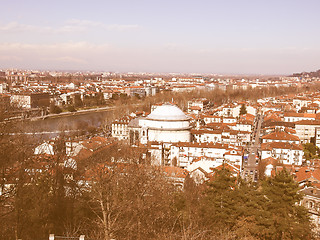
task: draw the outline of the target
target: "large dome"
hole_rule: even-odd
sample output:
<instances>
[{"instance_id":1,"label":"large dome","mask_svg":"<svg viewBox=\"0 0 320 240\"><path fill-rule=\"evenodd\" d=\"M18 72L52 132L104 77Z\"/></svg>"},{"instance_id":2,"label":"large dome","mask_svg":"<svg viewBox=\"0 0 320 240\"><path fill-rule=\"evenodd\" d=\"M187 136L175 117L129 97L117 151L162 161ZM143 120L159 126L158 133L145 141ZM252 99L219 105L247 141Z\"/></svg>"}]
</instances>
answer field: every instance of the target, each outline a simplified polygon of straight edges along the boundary
<instances>
[{"instance_id":1,"label":"large dome","mask_svg":"<svg viewBox=\"0 0 320 240\"><path fill-rule=\"evenodd\" d=\"M183 113L183 111L176 106L171 104L163 104L155 109L152 113L147 116L147 119L153 120L170 121L186 121L190 119L190 118Z\"/></svg>"}]
</instances>

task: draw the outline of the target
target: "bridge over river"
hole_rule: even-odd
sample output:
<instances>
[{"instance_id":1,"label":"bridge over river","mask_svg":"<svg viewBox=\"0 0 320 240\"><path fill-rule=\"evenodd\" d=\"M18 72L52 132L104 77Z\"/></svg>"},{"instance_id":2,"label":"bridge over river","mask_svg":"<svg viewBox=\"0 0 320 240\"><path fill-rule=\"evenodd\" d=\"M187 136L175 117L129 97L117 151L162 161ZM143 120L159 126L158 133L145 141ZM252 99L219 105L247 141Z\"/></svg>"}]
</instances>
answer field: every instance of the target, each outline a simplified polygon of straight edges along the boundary
<instances>
[{"instance_id":1,"label":"bridge over river","mask_svg":"<svg viewBox=\"0 0 320 240\"><path fill-rule=\"evenodd\" d=\"M89 110L88 110L71 113L53 114L42 117L38 117L29 119L21 120L16 120L19 132L30 135L34 134L39 136L42 135L54 136L58 135L63 132L70 133L81 131L91 127L95 128L100 127L104 124L109 123L114 119L116 109L111 107Z\"/></svg>"}]
</instances>

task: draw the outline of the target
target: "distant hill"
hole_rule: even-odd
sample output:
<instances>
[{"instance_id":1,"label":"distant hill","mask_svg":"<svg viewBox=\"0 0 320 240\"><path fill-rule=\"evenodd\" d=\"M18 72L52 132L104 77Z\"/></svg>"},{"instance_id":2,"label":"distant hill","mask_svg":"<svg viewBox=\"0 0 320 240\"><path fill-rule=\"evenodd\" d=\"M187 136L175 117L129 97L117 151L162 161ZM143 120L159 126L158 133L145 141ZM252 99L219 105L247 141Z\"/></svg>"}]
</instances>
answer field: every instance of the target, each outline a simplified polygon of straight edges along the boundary
<instances>
[{"instance_id":1,"label":"distant hill","mask_svg":"<svg viewBox=\"0 0 320 240\"><path fill-rule=\"evenodd\" d=\"M294 77L320 77L320 69L314 72L309 72L295 73L289 76Z\"/></svg>"}]
</instances>

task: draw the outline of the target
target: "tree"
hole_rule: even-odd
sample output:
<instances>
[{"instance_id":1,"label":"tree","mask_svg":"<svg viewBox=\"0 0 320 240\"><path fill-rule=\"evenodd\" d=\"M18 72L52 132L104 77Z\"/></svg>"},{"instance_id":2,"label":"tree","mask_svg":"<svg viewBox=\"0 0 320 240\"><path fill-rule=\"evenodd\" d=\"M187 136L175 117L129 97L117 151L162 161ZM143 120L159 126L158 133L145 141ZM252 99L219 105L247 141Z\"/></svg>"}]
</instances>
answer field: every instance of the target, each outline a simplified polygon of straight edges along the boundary
<instances>
[{"instance_id":1,"label":"tree","mask_svg":"<svg viewBox=\"0 0 320 240\"><path fill-rule=\"evenodd\" d=\"M242 103L240 110L240 115L248 114L247 113L246 106L243 104Z\"/></svg>"},{"instance_id":2,"label":"tree","mask_svg":"<svg viewBox=\"0 0 320 240\"><path fill-rule=\"evenodd\" d=\"M319 149L318 151L318 149L314 143L306 143L304 146L304 155L307 160L312 159L316 157L317 157Z\"/></svg>"},{"instance_id":3,"label":"tree","mask_svg":"<svg viewBox=\"0 0 320 240\"><path fill-rule=\"evenodd\" d=\"M309 239L311 234L310 223L307 211L304 207L298 205L298 204L302 197L298 192L300 186L293 179L293 178L285 168L283 171L277 173L274 177L266 179L262 184L262 192L264 195L266 200L265 207L266 218L264 223L266 227L265 235L265 239Z\"/></svg>"},{"instance_id":4,"label":"tree","mask_svg":"<svg viewBox=\"0 0 320 240\"><path fill-rule=\"evenodd\" d=\"M31 158L33 153L32 150L36 141L30 137L23 135L7 135L5 131L0 136L0 186L1 190L0 199L0 220L3 224L2 228L0 228L0 239L20 239L24 232L29 231L28 227L30 222L28 217L26 217L29 209L32 208L32 204L31 204L37 195L33 195L29 188L32 177L27 169L31 169L32 162ZM11 132L20 132L15 128L11 128ZM30 239L27 236L26 239Z\"/></svg>"},{"instance_id":5,"label":"tree","mask_svg":"<svg viewBox=\"0 0 320 240\"><path fill-rule=\"evenodd\" d=\"M87 201L91 210L92 210L96 217L92 219L97 227L94 237L106 240L114 239L157 239L158 234L161 235L174 226L174 216L171 209L172 203L173 186L165 177L159 169L149 166L137 164L128 164L117 162L97 165L90 174L92 179L90 188L86 195Z\"/></svg>"},{"instance_id":6,"label":"tree","mask_svg":"<svg viewBox=\"0 0 320 240\"><path fill-rule=\"evenodd\" d=\"M57 114L58 114L62 112L62 109L58 106L56 106L53 102L50 106L50 113Z\"/></svg>"},{"instance_id":7,"label":"tree","mask_svg":"<svg viewBox=\"0 0 320 240\"><path fill-rule=\"evenodd\" d=\"M76 112L77 111L73 105L68 105L67 108L68 111L71 112Z\"/></svg>"},{"instance_id":8,"label":"tree","mask_svg":"<svg viewBox=\"0 0 320 240\"><path fill-rule=\"evenodd\" d=\"M81 95L79 94L75 94L74 97L74 107L78 108L76 107L82 107L83 106L83 102L81 98Z\"/></svg>"},{"instance_id":9,"label":"tree","mask_svg":"<svg viewBox=\"0 0 320 240\"><path fill-rule=\"evenodd\" d=\"M225 229L230 229L235 223L237 212L236 214L237 198L236 183L236 179L227 168L223 167L222 169L214 172L213 180L207 183L207 189L205 193L204 203L202 204L203 210L203 218L209 228L216 228L222 231Z\"/></svg>"}]
</instances>

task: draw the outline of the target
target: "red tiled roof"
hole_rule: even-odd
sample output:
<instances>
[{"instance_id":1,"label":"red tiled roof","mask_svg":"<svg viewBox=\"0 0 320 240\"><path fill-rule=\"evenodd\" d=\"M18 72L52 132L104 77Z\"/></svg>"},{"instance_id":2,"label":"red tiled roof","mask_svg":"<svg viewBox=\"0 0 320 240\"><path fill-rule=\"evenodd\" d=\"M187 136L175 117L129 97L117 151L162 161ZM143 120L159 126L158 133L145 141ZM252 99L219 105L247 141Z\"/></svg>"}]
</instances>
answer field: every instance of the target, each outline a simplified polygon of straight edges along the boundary
<instances>
[{"instance_id":1,"label":"red tiled roof","mask_svg":"<svg viewBox=\"0 0 320 240\"><path fill-rule=\"evenodd\" d=\"M179 167L171 166L166 166L161 169L165 172L165 173L171 177L184 178L188 175L188 171Z\"/></svg>"},{"instance_id":2,"label":"red tiled roof","mask_svg":"<svg viewBox=\"0 0 320 240\"><path fill-rule=\"evenodd\" d=\"M263 151L267 151L267 150L271 151L273 148L284 149L299 150L303 150L303 148L300 144L298 145L293 143L283 142L269 142L267 143L262 143L261 146L261 150Z\"/></svg>"},{"instance_id":3,"label":"red tiled roof","mask_svg":"<svg viewBox=\"0 0 320 240\"><path fill-rule=\"evenodd\" d=\"M299 143L299 145L291 143L285 142L270 142L266 143L262 143L261 145L261 149L262 151L266 151L268 150L270 151L275 148L278 149L284 149L299 150L303 150L303 148Z\"/></svg>"},{"instance_id":4,"label":"red tiled roof","mask_svg":"<svg viewBox=\"0 0 320 240\"><path fill-rule=\"evenodd\" d=\"M285 112L284 115L284 117L293 117L308 118L316 118L316 114L304 113L289 112Z\"/></svg>"},{"instance_id":5,"label":"red tiled roof","mask_svg":"<svg viewBox=\"0 0 320 240\"><path fill-rule=\"evenodd\" d=\"M318 168L302 167L297 171L295 172L295 176L296 176L295 180L300 183L300 182L309 181L312 183L315 182L320 183L320 169Z\"/></svg>"},{"instance_id":6,"label":"red tiled roof","mask_svg":"<svg viewBox=\"0 0 320 240\"><path fill-rule=\"evenodd\" d=\"M209 134L221 134L222 132L222 130L218 130L204 129L195 130L197 129L191 129L191 133L194 134L206 134L204 133Z\"/></svg>"},{"instance_id":7,"label":"red tiled roof","mask_svg":"<svg viewBox=\"0 0 320 240\"><path fill-rule=\"evenodd\" d=\"M190 109L193 110L201 110L201 107L197 106L191 106Z\"/></svg>"},{"instance_id":8,"label":"red tiled roof","mask_svg":"<svg viewBox=\"0 0 320 240\"><path fill-rule=\"evenodd\" d=\"M285 132L283 131L276 131L274 132L273 132L262 137L262 139L280 140L297 141L301 140L299 138L299 137Z\"/></svg>"},{"instance_id":9,"label":"red tiled roof","mask_svg":"<svg viewBox=\"0 0 320 240\"><path fill-rule=\"evenodd\" d=\"M212 148L223 149L227 149L228 147L228 145L226 145L218 143L199 143L183 142L177 142L179 143L174 143L171 145L178 147L191 147L208 148Z\"/></svg>"},{"instance_id":10,"label":"red tiled roof","mask_svg":"<svg viewBox=\"0 0 320 240\"><path fill-rule=\"evenodd\" d=\"M320 125L320 120L303 120L295 122L295 125Z\"/></svg>"}]
</instances>

